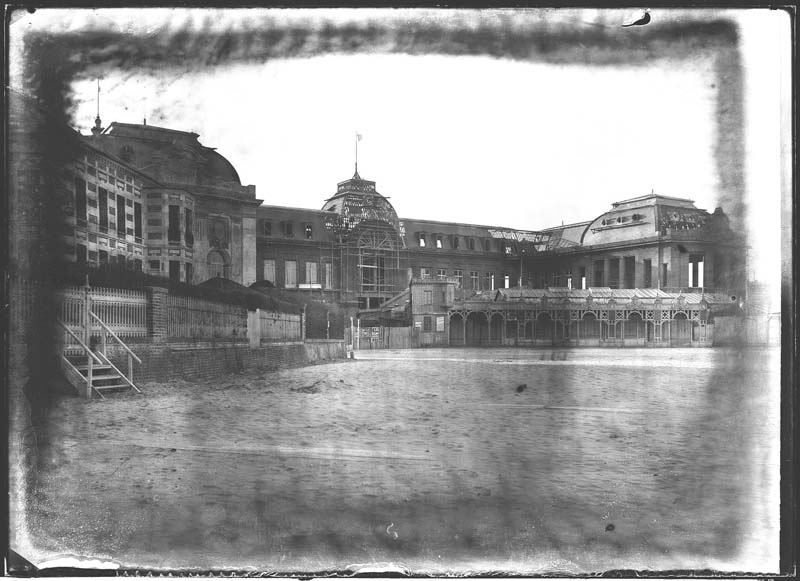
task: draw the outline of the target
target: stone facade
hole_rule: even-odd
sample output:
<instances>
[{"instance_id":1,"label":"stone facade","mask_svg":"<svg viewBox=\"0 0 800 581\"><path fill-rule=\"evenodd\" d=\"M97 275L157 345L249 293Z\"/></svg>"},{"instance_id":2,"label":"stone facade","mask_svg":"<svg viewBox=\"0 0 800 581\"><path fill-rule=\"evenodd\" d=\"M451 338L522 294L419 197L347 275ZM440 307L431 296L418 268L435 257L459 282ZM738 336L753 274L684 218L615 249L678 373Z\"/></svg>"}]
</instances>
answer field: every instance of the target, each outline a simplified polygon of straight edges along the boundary
<instances>
[{"instance_id":1,"label":"stone facade","mask_svg":"<svg viewBox=\"0 0 800 581\"><path fill-rule=\"evenodd\" d=\"M458 289L468 294L514 287L586 289L592 287L714 291L738 297L745 282L743 239L731 229L721 207L709 214L686 199L653 194L613 203L608 211L590 221L533 231L522 231L496 226L445 222L399 217L389 200L377 191L376 183L356 174L340 183L319 210L263 205L252 185L242 185L234 166L216 151L199 143L198 134L145 125L114 123L104 130L98 117L91 136L81 136L65 127L57 182L51 189L62 214L60 248L67 259L98 265L111 261L184 282L199 283L219 275L245 285L264 280L277 287L346 306L350 315L373 311L406 289L413 280L454 280ZM12 198L20 209L19 230L37 210L22 208L43 185L30 181L39 176L36 164L48 163L48 152L25 146L36 125L23 129L21 108L11 119L14 186L32 191ZM23 254L12 244L12 257ZM29 103L33 116L43 114Z\"/></svg>"},{"instance_id":2,"label":"stone facade","mask_svg":"<svg viewBox=\"0 0 800 581\"><path fill-rule=\"evenodd\" d=\"M258 209L258 279L267 279L277 287L318 295L349 307L354 315L361 313L366 316L409 287L411 280L453 280L457 289L468 294L515 287L583 289L602 287L613 289L658 289L668 292L708 292L737 297L744 287L743 240L731 230L721 207L710 213L696 207L691 200L653 194L615 203L602 215L590 221L535 231L520 231L501 227L400 218L372 182L357 175L338 184L336 194L325 201L322 211L264 205Z\"/></svg>"}]
</instances>

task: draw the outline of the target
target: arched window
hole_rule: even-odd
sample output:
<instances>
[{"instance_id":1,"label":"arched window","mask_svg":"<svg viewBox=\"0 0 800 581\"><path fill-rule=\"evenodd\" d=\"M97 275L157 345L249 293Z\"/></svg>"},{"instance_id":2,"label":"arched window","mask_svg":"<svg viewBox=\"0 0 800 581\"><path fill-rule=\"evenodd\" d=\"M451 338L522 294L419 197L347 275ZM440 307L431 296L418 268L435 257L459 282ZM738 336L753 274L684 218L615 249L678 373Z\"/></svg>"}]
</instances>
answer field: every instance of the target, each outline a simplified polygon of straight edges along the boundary
<instances>
[{"instance_id":1,"label":"arched window","mask_svg":"<svg viewBox=\"0 0 800 581\"><path fill-rule=\"evenodd\" d=\"M209 254L207 259L209 278L229 278L230 275L229 270L229 265L227 263L224 255L218 251L212 250Z\"/></svg>"}]
</instances>

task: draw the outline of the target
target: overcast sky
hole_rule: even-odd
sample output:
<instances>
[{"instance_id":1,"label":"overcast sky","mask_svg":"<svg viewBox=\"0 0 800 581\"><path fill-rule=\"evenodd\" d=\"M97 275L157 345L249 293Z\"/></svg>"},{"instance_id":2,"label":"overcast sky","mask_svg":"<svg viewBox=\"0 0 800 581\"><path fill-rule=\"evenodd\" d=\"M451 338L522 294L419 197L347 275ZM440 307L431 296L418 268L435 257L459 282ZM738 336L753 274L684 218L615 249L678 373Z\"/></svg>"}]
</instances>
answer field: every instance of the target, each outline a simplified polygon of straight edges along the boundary
<instances>
[{"instance_id":1,"label":"overcast sky","mask_svg":"<svg viewBox=\"0 0 800 581\"><path fill-rule=\"evenodd\" d=\"M534 229L593 219L617 201L653 192L695 200L699 207L714 211L721 186L713 150L717 139L715 78L710 57L676 61L654 59L640 66L558 65L496 59L490 57L381 54L346 56L334 54L306 59L272 60L263 64L228 66L194 74L158 74L108 70L101 79L100 113L105 127L113 121L148 124L199 133L201 144L215 148L235 166L244 184L255 184L257 197L269 204L318 208L335 192L336 183L353 175L355 133L360 132L359 171L362 177L376 181L378 191L389 198L400 216ZM755 224L774 224L779 218L780 175L779 100L781 63L777 27L783 22L766 12L740 17L745 71L748 193L759 202L750 214ZM86 79L73 83L77 106L72 123L87 134L96 114L96 80ZM41 11L23 18L27 25L80 30L82 26L97 26L105 11L81 11L84 19L45 19ZM140 10L105 20L117 27L139 33L156 25L165 13ZM777 233L773 228L761 246L777 248Z\"/></svg>"}]
</instances>

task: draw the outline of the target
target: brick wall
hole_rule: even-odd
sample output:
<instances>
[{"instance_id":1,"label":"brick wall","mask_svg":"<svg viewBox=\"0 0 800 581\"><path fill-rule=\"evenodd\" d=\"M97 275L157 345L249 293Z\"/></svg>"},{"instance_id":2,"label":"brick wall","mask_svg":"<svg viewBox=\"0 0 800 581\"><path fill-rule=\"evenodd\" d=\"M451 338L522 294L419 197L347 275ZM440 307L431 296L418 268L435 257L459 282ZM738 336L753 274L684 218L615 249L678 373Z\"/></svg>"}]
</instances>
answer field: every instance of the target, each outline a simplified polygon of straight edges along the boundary
<instances>
[{"instance_id":1,"label":"brick wall","mask_svg":"<svg viewBox=\"0 0 800 581\"><path fill-rule=\"evenodd\" d=\"M275 370L313 364L318 362L346 359L345 343L340 340L320 340L315 341L275 344L251 349L247 343L223 343L211 346L188 346L184 344L144 344L131 345L132 349L142 360L142 364L134 363L134 382L138 384L153 381L167 381L181 379L192 381L210 381L238 373ZM108 348L110 359L123 371L127 369L127 357L121 350Z\"/></svg>"}]
</instances>

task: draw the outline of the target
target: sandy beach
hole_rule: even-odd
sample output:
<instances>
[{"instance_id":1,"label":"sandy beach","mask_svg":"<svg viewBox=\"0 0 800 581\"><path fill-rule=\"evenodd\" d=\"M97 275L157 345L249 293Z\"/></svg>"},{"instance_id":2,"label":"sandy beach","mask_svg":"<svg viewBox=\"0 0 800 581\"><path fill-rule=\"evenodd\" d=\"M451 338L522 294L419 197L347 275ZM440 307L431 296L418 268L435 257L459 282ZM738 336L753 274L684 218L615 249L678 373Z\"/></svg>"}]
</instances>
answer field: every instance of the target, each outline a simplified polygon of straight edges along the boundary
<instances>
[{"instance_id":1,"label":"sandy beach","mask_svg":"<svg viewBox=\"0 0 800 581\"><path fill-rule=\"evenodd\" d=\"M207 385L182 382L144 384L144 395L119 394L100 401L66 397L56 403L39 438L41 461L29 508L29 559L40 562L67 555L101 558L125 568L257 570L288 573L356 570L364 564L389 563L412 571L440 574L471 572L583 573L613 569L673 570L677 569L758 570L775 560L776 502L779 392L769 370L777 369L777 351L762 350L746 355L726 350L597 350L549 351L451 349L359 352L354 360L257 375L238 375Z\"/></svg>"}]
</instances>

